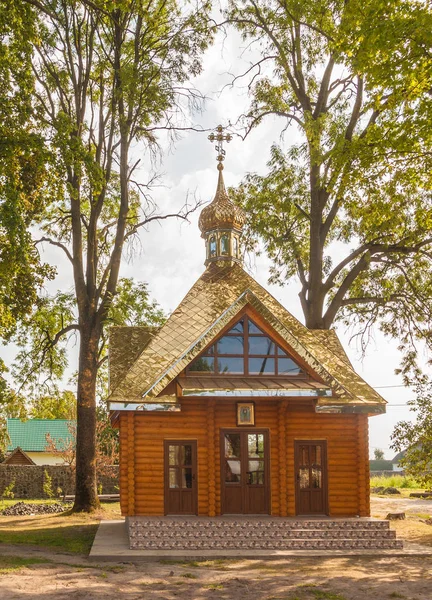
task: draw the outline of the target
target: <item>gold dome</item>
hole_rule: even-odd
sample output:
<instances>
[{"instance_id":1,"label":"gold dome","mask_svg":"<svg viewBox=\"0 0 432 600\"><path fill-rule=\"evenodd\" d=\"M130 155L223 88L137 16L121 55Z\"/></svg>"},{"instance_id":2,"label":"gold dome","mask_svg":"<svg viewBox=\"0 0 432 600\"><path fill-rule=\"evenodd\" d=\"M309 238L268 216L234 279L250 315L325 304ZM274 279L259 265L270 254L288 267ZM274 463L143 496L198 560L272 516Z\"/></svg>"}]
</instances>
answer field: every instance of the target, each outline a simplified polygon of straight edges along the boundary
<instances>
[{"instance_id":1,"label":"gold dome","mask_svg":"<svg viewBox=\"0 0 432 600\"><path fill-rule=\"evenodd\" d=\"M199 227L202 233L203 238L205 233L216 229L233 229L241 231L245 223L245 214L243 210L232 202L229 198L226 190L222 173L223 168L223 164L218 164L219 175L216 193L213 201L202 210L199 219Z\"/></svg>"}]
</instances>

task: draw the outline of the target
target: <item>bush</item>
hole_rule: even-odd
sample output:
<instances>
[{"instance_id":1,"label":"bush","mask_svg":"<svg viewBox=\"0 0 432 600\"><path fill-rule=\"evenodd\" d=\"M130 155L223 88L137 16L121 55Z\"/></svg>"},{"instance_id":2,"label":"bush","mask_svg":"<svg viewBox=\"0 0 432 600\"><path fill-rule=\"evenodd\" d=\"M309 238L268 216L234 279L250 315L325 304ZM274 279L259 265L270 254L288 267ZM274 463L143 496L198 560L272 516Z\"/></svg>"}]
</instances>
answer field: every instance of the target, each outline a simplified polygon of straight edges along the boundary
<instances>
[{"instance_id":1,"label":"bush","mask_svg":"<svg viewBox=\"0 0 432 600\"><path fill-rule=\"evenodd\" d=\"M15 495L14 494L13 490L15 486L15 479L13 479L9 485L5 487L3 492L2 497L6 499L13 499Z\"/></svg>"},{"instance_id":2,"label":"bush","mask_svg":"<svg viewBox=\"0 0 432 600\"><path fill-rule=\"evenodd\" d=\"M407 476L395 475L389 477L381 476L371 477L370 482L371 487L392 487L406 489L418 489L422 487L413 477Z\"/></svg>"},{"instance_id":3,"label":"bush","mask_svg":"<svg viewBox=\"0 0 432 600\"><path fill-rule=\"evenodd\" d=\"M44 474L43 491L45 495L46 496L51 499L52 498L55 496L52 485L52 477L48 474L47 470L44 470Z\"/></svg>"}]
</instances>

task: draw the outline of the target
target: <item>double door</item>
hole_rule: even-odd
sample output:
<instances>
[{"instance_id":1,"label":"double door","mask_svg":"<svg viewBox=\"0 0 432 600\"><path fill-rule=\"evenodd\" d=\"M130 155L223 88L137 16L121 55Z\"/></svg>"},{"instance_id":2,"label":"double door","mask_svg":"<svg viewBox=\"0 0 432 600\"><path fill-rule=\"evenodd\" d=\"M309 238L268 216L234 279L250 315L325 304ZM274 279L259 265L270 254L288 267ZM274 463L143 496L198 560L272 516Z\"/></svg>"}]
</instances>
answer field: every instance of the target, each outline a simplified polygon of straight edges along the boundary
<instances>
[{"instance_id":1,"label":"double door","mask_svg":"<svg viewBox=\"0 0 432 600\"><path fill-rule=\"evenodd\" d=\"M255 430L237 430L224 430L221 434L221 470L222 514L270 514L270 493L268 431Z\"/></svg>"}]
</instances>

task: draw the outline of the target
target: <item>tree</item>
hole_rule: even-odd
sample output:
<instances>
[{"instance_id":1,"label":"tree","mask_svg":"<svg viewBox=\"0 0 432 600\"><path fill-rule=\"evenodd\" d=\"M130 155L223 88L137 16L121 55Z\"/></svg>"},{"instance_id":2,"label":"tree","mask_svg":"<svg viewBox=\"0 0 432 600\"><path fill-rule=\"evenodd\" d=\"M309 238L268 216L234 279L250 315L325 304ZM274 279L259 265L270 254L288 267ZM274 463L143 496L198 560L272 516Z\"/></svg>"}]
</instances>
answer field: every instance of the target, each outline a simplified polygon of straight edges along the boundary
<instances>
[{"instance_id":1,"label":"tree","mask_svg":"<svg viewBox=\"0 0 432 600\"><path fill-rule=\"evenodd\" d=\"M199 95L187 85L188 78L200 72L200 57L211 39L207 26L209 5L204 1L191 11L172 0L128 0L121 2L94 0L55 0L49 1L19 0L15 3L24 13L31 12L33 23L27 42L31 44L31 70L36 82L29 121L35 121L41 129L45 145L52 156L57 194L46 207L38 225L42 235L36 242L49 244L62 251L71 268L74 286L70 293L58 293L56 299L44 298L29 321L41 319L44 313L49 325L43 336L45 343L36 340L39 350L34 362L41 370L59 376L68 362L63 345L57 353L54 348L71 333L78 336L79 352L77 384L76 496L74 511L90 511L97 507L96 478L96 383L98 370L103 362L104 330L117 295L122 255L139 231L153 220L175 216L186 218L188 213L159 215L150 197L152 180L143 185L137 170L140 160L133 156L132 145L140 141L148 153L157 150L156 130L174 126L177 116L183 109L182 100L195 102ZM24 365L23 373L37 372L29 369ZM0 102L9 102L9 97L0 97Z\"/></svg>"},{"instance_id":2,"label":"tree","mask_svg":"<svg viewBox=\"0 0 432 600\"><path fill-rule=\"evenodd\" d=\"M27 418L27 409L24 397L14 391L8 384L3 375L6 371L6 369L0 360L0 456L4 455L10 442L10 440L7 429L7 419L12 418L19 418L23 420Z\"/></svg>"},{"instance_id":3,"label":"tree","mask_svg":"<svg viewBox=\"0 0 432 600\"><path fill-rule=\"evenodd\" d=\"M375 447L374 454L374 459L377 460L384 460L384 453L382 449L376 448Z\"/></svg>"},{"instance_id":4,"label":"tree","mask_svg":"<svg viewBox=\"0 0 432 600\"><path fill-rule=\"evenodd\" d=\"M7 342L13 333L20 318L28 314L37 300L37 291L44 280L53 276L53 269L41 263L40 258L32 242L29 226L43 211L53 191L50 182L50 156L45 147L40 131L30 118L32 111L32 96L34 92L34 79L31 74L32 45L29 41L33 27L33 20L30 9L22 10L11 0L4 0L0 14L0 87L1 91L0 112L0 337ZM7 369L0 359L0 412L4 419L12 404L13 394L4 378Z\"/></svg>"},{"instance_id":5,"label":"tree","mask_svg":"<svg viewBox=\"0 0 432 600\"><path fill-rule=\"evenodd\" d=\"M411 411L415 412L416 420L414 423L407 421L402 421L397 424L392 435L392 448L398 452L405 451L405 455L401 459L399 463L404 469L406 473L412 476L421 484L429 489L432 489L432 383L423 381L417 384L416 393L416 398L407 403Z\"/></svg>"},{"instance_id":6,"label":"tree","mask_svg":"<svg viewBox=\"0 0 432 600\"><path fill-rule=\"evenodd\" d=\"M349 0L302 2L295 0L231 0L225 20L239 30L247 42L258 47L258 58L242 76L250 76L249 88L252 100L249 112L242 117L247 133L270 115L280 118L291 135L295 130L299 143L291 143L288 149L273 144L268 175L249 174L233 195L247 209L251 248L259 237L273 262L272 280L284 284L295 275L300 281L300 303L309 329L329 329L337 318L358 324L366 342L370 325L379 321L384 332L400 339L408 370L413 364L412 342L416 337L430 342L432 276L431 195L432 139L430 121L432 114L432 63L429 35L432 25L432 16L425 2L414 0Z\"/></svg>"},{"instance_id":7,"label":"tree","mask_svg":"<svg viewBox=\"0 0 432 600\"><path fill-rule=\"evenodd\" d=\"M30 413L30 417L36 419L63 419L72 420L76 419L76 397L74 393L69 390L63 390L54 395L50 395L40 396L36 398L31 402Z\"/></svg>"}]
</instances>

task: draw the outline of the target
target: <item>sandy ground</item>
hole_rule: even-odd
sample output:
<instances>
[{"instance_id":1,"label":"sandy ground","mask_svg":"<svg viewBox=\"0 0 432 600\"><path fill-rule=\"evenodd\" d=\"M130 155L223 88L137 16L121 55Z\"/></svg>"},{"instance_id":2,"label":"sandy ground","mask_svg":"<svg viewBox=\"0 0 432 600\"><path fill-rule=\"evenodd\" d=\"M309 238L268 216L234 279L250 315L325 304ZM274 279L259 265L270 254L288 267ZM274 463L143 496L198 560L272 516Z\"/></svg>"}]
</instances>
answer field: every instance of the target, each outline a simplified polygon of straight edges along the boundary
<instances>
[{"instance_id":1,"label":"sandy ground","mask_svg":"<svg viewBox=\"0 0 432 600\"><path fill-rule=\"evenodd\" d=\"M1 555L45 559L53 562L30 565L19 570L0 571L0 600L9 600L41 598L45 600L81 599L86 600L124 600L171 599L198 600L203 599L258 600L384 600L394 598L414 600L432 600L432 557L400 557L293 558L275 561L225 560L185 563L167 562L91 564L86 558L15 546L0 546ZM400 536L408 538L425 536L432 545L432 527L421 522L421 517L432 512L432 503L427 501L383 500L376 498L373 502L372 515L381 517L385 512L405 510L410 517L405 521L396 524Z\"/></svg>"}]
</instances>

